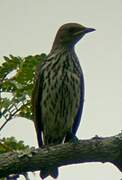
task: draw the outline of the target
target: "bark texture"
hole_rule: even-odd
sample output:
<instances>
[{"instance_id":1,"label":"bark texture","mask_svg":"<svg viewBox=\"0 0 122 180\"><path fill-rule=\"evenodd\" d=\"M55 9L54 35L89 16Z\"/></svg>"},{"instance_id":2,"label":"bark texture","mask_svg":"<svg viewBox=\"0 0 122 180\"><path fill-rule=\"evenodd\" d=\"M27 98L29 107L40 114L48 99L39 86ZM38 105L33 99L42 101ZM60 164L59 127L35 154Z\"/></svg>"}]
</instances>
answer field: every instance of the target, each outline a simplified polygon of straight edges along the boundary
<instances>
[{"instance_id":1,"label":"bark texture","mask_svg":"<svg viewBox=\"0 0 122 180\"><path fill-rule=\"evenodd\" d=\"M122 170L122 133L112 137L104 137L106 138L99 137L95 137L91 139L85 140L80 140L76 143L67 143L59 145L47 147L36 149L32 148L25 151L14 152L10 152L2 154L0 154L0 178L5 177L11 174L21 174L25 172L31 171L44 170L50 170L56 167L59 167L67 165L80 163L91 162L110 162L117 166L120 170L121 172Z\"/></svg>"}]
</instances>

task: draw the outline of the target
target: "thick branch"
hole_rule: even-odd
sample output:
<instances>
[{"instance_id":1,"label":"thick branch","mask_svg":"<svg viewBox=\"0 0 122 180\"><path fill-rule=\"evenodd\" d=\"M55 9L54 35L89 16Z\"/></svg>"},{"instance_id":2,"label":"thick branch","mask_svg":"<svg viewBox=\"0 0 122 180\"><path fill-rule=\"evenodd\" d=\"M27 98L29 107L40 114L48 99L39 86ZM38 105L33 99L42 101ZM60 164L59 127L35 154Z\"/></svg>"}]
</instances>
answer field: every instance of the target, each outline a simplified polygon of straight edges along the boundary
<instances>
[{"instance_id":1,"label":"thick branch","mask_svg":"<svg viewBox=\"0 0 122 180\"><path fill-rule=\"evenodd\" d=\"M122 171L122 133L116 136L103 138L96 137L89 140L81 140L77 143L67 143L60 145L52 146L47 148L39 149L33 149L21 152L11 152L3 154L0 155L0 178L5 177L10 174L20 174L24 172L30 171L34 171L38 170L43 169L49 170L56 166L56 167L60 167L66 165L79 163L92 162L110 162L114 164Z\"/></svg>"}]
</instances>

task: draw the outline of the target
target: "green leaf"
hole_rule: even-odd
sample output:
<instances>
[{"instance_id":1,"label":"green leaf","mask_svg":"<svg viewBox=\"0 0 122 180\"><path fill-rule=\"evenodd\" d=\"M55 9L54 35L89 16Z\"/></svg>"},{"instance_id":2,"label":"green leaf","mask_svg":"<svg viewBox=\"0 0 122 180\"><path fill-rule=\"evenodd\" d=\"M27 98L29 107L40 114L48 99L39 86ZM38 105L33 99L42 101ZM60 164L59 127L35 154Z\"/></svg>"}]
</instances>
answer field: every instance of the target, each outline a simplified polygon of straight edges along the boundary
<instances>
[{"instance_id":1,"label":"green leaf","mask_svg":"<svg viewBox=\"0 0 122 180\"><path fill-rule=\"evenodd\" d=\"M22 141L18 141L14 138L16 137L10 137L8 138L4 138L0 140L0 154L3 153L10 152L8 151L20 150L24 150L30 147L28 145L24 145L24 142Z\"/></svg>"},{"instance_id":2,"label":"green leaf","mask_svg":"<svg viewBox=\"0 0 122 180\"><path fill-rule=\"evenodd\" d=\"M12 56L8 57L4 56L4 61L5 59L4 63L0 66L0 78L1 80L5 78L7 74L8 75L12 70L14 70L20 67L21 62L22 64L23 59L19 57L16 57Z\"/></svg>"},{"instance_id":3,"label":"green leaf","mask_svg":"<svg viewBox=\"0 0 122 180\"><path fill-rule=\"evenodd\" d=\"M28 56L24 58L18 57L11 55L8 57L5 56L4 58L5 62L0 66L0 80L1 78L0 85L0 92L3 93L11 93L13 97L10 101L8 98L2 98L1 96L1 103L2 105L0 106L1 110L0 109L1 114L1 118L7 113L11 113L11 116L6 116L6 118L12 117L13 114L18 116L22 117L26 117L28 119L32 119L32 115L31 98L32 90L33 86L34 76L37 64L39 64L43 62L45 60L46 56L45 54L40 54L42 55ZM9 74L15 70L16 74L15 75L11 77ZM13 109L15 109L14 113L13 113ZM8 78L5 78L9 76L9 80Z\"/></svg>"}]
</instances>

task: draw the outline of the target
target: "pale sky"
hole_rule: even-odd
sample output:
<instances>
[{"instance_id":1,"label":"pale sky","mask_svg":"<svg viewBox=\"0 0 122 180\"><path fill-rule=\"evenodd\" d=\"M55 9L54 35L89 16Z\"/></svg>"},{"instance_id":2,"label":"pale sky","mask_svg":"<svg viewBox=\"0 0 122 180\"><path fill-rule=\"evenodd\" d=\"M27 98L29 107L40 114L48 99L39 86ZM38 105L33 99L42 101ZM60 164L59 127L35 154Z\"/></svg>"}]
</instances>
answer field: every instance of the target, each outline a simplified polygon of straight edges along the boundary
<instances>
[{"instance_id":1,"label":"pale sky","mask_svg":"<svg viewBox=\"0 0 122 180\"><path fill-rule=\"evenodd\" d=\"M1 58L10 54L18 56L25 56L45 53L49 53L56 32L60 25L69 22L76 22L96 29L96 31L87 35L77 44L76 49L85 77L85 105L81 123L77 134L80 139L86 138L90 138L96 135L103 136L110 136L118 134L122 129L122 53L122 0L76 0L60 0L62 1L54 0L20 0L22 1L14 0L9 1L5 0L0 0L0 58ZM60 169L60 173L59 180L65 180L69 179L73 180L75 178L78 180L82 179L89 180L121 180L122 175L117 168L109 163L104 164L98 163L90 163L88 164L84 164L64 167ZM14 136L18 139L24 140L26 144L34 145L37 146L35 131L32 122L19 118L11 122L1 132L1 137L6 136ZM52 178L46 178L49 180Z\"/></svg>"}]
</instances>

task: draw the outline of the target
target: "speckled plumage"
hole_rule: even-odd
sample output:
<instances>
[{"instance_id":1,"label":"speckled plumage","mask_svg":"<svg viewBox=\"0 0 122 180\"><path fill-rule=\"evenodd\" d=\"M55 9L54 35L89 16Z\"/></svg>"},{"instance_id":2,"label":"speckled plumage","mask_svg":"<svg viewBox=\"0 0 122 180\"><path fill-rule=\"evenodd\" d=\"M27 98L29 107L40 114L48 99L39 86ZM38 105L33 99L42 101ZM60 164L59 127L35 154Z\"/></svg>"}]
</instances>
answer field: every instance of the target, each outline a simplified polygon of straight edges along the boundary
<instances>
[{"instance_id":1,"label":"speckled plumage","mask_svg":"<svg viewBox=\"0 0 122 180\"><path fill-rule=\"evenodd\" d=\"M80 78L82 75L81 69L77 59L74 51L68 52L66 52L62 50L63 51L59 53L52 57L48 56L47 60L45 60L44 64L41 70L41 73L43 70L43 78L44 78L42 87L42 91L43 91L41 104L42 110L42 121L44 130L43 134L44 138L44 144L56 144L61 143L64 139L67 133L71 131L75 117L77 113L79 107L80 99Z\"/></svg>"},{"instance_id":2,"label":"speckled plumage","mask_svg":"<svg viewBox=\"0 0 122 180\"><path fill-rule=\"evenodd\" d=\"M37 134L38 142L40 147L43 145L58 144L67 141L71 138L75 137L80 121L82 111L83 107L84 93L84 85L83 74L77 57L74 50L74 46L78 40L82 38L85 33L93 31L93 29L87 28L81 25L74 23L69 23L62 26L59 30L57 34L51 51L48 56L45 60L39 67L36 75L34 88L32 97L32 101L34 120ZM51 172L41 172L41 177L44 178L50 174L55 178L58 174L57 167Z\"/></svg>"}]
</instances>

